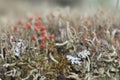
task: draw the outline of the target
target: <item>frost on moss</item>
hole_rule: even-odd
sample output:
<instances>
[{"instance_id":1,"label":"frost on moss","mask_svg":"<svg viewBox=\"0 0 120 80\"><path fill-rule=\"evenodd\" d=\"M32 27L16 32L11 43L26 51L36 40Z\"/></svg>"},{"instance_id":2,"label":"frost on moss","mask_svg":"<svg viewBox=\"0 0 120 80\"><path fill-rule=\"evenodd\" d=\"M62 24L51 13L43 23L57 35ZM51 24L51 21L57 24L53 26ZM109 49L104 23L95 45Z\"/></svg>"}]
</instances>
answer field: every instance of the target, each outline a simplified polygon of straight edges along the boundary
<instances>
[{"instance_id":1,"label":"frost on moss","mask_svg":"<svg viewBox=\"0 0 120 80\"><path fill-rule=\"evenodd\" d=\"M80 52L75 54L78 56L73 56L75 55L71 56L73 55L68 55L66 56L67 60L71 62L71 64L74 64L81 65L83 57L84 58L89 58L87 57L91 54L90 53L88 50L84 50Z\"/></svg>"}]
</instances>

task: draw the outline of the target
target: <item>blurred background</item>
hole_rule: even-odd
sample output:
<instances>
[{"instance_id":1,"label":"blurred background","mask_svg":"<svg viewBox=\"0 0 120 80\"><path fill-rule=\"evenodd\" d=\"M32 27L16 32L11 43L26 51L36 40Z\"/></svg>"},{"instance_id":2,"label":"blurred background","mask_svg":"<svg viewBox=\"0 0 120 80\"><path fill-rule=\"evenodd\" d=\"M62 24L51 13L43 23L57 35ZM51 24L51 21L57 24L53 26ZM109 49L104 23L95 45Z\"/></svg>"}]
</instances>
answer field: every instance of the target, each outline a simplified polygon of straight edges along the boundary
<instances>
[{"instance_id":1,"label":"blurred background","mask_svg":"<svg viewBox=\"0 0 120 80\"><path fill-rule=\"evenodd\" d=\"M112 10L116 9L116 5L119 5L119 0L0 0L0 23L7 23L13 21L17 19L19 19L29 16L38 15L42 12L45 12L41 14L45 14L49 11L56 10L56 9L58 10L59 8L65 10L63 9L69 8L72 12L72 10L76 10L80 12L89 14L90 13L94 12L95 9L101 7L99 8L108 9L114 9ZM11 20L12 19L14 20Z\"/></svg>"}]
</instances>

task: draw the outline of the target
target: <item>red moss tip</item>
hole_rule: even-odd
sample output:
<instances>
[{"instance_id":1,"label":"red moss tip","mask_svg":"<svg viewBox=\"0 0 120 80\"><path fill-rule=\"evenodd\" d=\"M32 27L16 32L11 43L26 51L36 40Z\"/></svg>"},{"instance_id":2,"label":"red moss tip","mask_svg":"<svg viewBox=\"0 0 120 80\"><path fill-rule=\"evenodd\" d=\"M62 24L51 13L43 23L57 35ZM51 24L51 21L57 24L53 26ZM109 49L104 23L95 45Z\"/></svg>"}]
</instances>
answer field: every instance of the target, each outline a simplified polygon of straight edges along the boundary
<instances>
[{"instance_id":1,"label":"red moss tip","mask_svg":"<svg viewBox=\"0 0 120 80\"><path fill-rule=\"evenodd\" d=\"M40 48L43 49L45 49L46 48L45 44L41 43L43 44L40 44Z\"/></svg>"},{"instance_id":2,"label":"red moss tip","mask_svg":"<svg viewBox=\"0 0 120 80\"><path fill-rule=\"evenodd\" d=\"M49 37L47 36L42 36L41 38L40 36L40 41L46 41L44 40L48 41L49 39Z\"/></svg>"},{"instance_id":3,"label":"red moss tip","mask_svg":"<svg viewBox=\"0 0 120 80\"><path fill-rule=\"evenodd\" d=\"M34 27L34 31L37 32L38 30L38 28L36 27Z\"/></svg>"},{"instance_id":4,"label":"red moss tip","mask_svg":"<svg viewBox=\"0 0 120 80\"><path fill-rule=\"evenodd\" d=\"M90 26L92 25L90 20L88 19L85 20L85 25L86 23L89 27Z\"/></svg>"},{"instance_id":5,"label":"red moss tip","mask_svg":"<svg viewBox=\"0 0 120 80\"><path fill-rule=\"evenodd\" d=\"M26 28L26 26L22 26L22 29L25 30Z\"/></svg>"},{"instance_id":6,"label":"red moss tip","mask_svg":"<svg viewBox=\"0 0 120 80\"><path fill-rule=\"evenodd\" d=\"M22 20L18 20L17 22L18 24L22 24Z\"/></svg>"},{"instance_id":7,"label":"red moss tip","mask_svg":"<svg viewBox=\"0 0 120 80\"><path fill-rule=\"evenodd\" d=\"M33 35L32 34L31 39L35 41L35 36Z\"/></svg>"},{"instance_id":8,"label":"red moss tip","mask_svg":"<svg viewBox=\"0 0 120 80\"><path fill-rule=\"evenodd\" d=\"M33 29L36 31L40 30L41 31L45 31L46 29L46 27L41 25L39 26L37 26Z\"/></svg>"},{"instance_id":9,"label":"red moss tip","mask_svg":"<svg viewBox=\"0 0 120 80\"><path fill-rule=\"evenodd\" d=\"M16 24L14 27L14 31L15 33L18 27Z\"/></svg>"},{"instance_id":10,"label":"red moss tip","mask_svg":"<svg viewBox=\"0 0 120 80\"><path fill-rule=\"evenodd\" d=\"M39 16L35 18L37 19L35 20L41 20L42 19L41 16Z\"/></svg>"},{"instance_id":11,"label":"red moss tip","mask_svg":"<svg viewBox=\"0 0 120 80\"><path fill-rule=\"evenodd\" d=\"M26 26L27 29L30 29L31 28L31 24L29 23L27 23Z\"/></svg>"},{"instance_id":12,"label":"red moss tip","mask_svg":"<svg viewBox=\"0 0 120 80\"><path fill-rule=\"evenodd\" d=\"M32 21L33 19L33 17L31 17L30 16L29 21Z\"/></svg>"},{"instance_id":13,"label":"red moss tip","mask_svg":"<svg viewBox=\"0 0 120 80\"><path fill-rule=\"evenodd\" d=\"M47 30L46 29L46 27L45 26L41 26L41 31Z\"/></svg>"},{"instance_id":14,"label":"red moss tip","mask_svg":"<svg viewBox=\"0 0 120 80\"><path fill-rule=\"evenodd\" d=\"M44 41L45 39L45 37L43 36L42 37L41 36L39 40L41 41Z\"/></svg>"},{"instance_id":15,"label":"red moss tip","mask_svg":"<svg viewBox=\"0 0 120 80\"><path fill-rule=\"evenodd\" d=\"M48 41L49 39L49 37L47 36L45 36L45 40Z\"/></svg>"},{"instance_id":16,"label":"red moss tip","mask_svg":"<svg viewBox=\"0 0 120 80\"><path fill-rule=\"evenodd\" d=\"M40 26L40 21L36 20L34 24L36 25L34 26Z\"/></svg>"},{"instance_id":17,"label":"red moss tip","mask_svg":"<svg viewBox=\"0 0 120 80\"><path fill-rule=\"evenodd\" d=\"M41 32L42 35L45 35L46 33L45 29L44 31Z\"/></svg>"},{"instance_id":18,"label":"red moss tip","mask_svg":"<svg viewBox=\"0 0 120 80\"><path fill-rule=\"evenodd\" d=\"M49 36L50 40L54 39L54 35L51 35Z\"/></svg>"}]
</instances>

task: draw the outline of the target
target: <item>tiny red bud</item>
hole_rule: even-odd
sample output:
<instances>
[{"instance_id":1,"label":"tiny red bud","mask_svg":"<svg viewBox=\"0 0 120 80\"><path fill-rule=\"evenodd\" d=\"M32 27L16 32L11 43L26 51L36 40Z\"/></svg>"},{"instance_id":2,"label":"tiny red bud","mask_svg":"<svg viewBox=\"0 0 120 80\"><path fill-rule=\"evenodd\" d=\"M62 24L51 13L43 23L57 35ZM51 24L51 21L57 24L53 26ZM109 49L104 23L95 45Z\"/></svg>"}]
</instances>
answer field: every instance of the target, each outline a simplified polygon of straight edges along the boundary
<instances>
[{"instance_id":1,"label":"tiny red bud","mask_svg":"<svg viewBox=\"0 0 120 80\"><path fill-rule=\"evenodd\" d=\"M33 19L33 17L30 17L29 20L32 21Z\"/></svg>"},{"instance_id":2,"label":"tiny red bud","mask_svg":"<svg viewBox=\"0 0 120 80\"><path fill-rule=\"evenodd\" d=\"M45 40L47 40L48 42L49 38L48 36L47 36L45 36Z\"/></svg>"},{"instance_id":3,"label":"tiny red bud","mask_svg":"<svg viewBox=\"0 0 120 80\"><path fill-rule=\"evenodd\" d=\"M35 19L37 20L41 20L41 17L39 16Z\"/></svg>"},{"instance_id":4,"label":"tiny red bud","mask_svg":"<svg viewBox=\"0 0 120 80\"><path fill-rule=\"evenodd\" d=\"M31 24L29 23L26 24L27 29L30 29L31 28Z\"/></svg>"},{"instance_id":5,"label":"tiny red bud","mask_svg":"<svg viewBox=\"0 0 120 80\"><path fill-rule=\"evenodd\" d=\"M46 34L46 31L42 31L41 34L44 35Z\"/></svg>"},{"instance_id":6,"label":"tiny red bud","mask_svg":"<svg viewBox=\"0 0 120 80\"><path fill-rule=\"evenodd\" d=\"M40 48L42 49L46 48L45 44L40 44Z\"/></svg>"},{"instance_id":7,"label":"tiny red bud","mask_svg":"<svg viewBox=\"0 0 120 80\"><path fill-rule=\"evenodd\" d=\"M33 34L31 37L32 40L35 40L35 36Z\"/></svg>"},{"instance_id":8,"label":"tiny red bud","mask_svg":"<svg viewBox=\"0 0 120 80\"><path fill-rule=\"evenodd\" d=\"M54 39L54 35L50 35L49 39L50 37L50 40Z\"/></svg>"},{"instance_id":9,"label":"tiny red bud","mask_svg":"<svg viewBox=\"0 0 120 80\"><path fill-rule=\"evenodd\" d=\"M46 38L42 36L41 38L40 36L40 41L44 41L45 39Z\"/></svg>"},{"instance_id":10,"label":"tiny red bud","mask_svg":"<svg viewBox=\"0 0 120 80\"><path fill-rule=\"evenodd\" d=\"M46 30L46 27L44 26L39 26L42 28L39 30L43 31Z\"/></svg>"},{"instance_id":11,"label":"tiny red bud","mask_svg":"<svg viewBox=\"0 0 120 80\"><path fill-rule=\"evenodd\" d=\"M22 24L22 20L18 20L17 24L18 22L18 24Z\"/></svg>"},{"instance_id":12,"label":"tiny red bud","mask_svg":"<svg viewBox=\"0 0 120 80\"><path fill-rule=\"evenodd\" d=\"M86 41L89 39L85 38L83 39Z\"/></svg>"},{"instance_id":13,"label":"tiny red bud","mask_svg":"<svg viewBox=\"0 0 120 80\"><path fill-rule=\"evenodd\" d=\"M35 26L40 26L40 22L39 21L35 21L34 25L35 23Z\"/></svg>"},{"instance_id":14,"label":"tiny red bud","mask_svg":"<svg viewBox=\"0 0 120 80\"><path fill-rule=\"evenodd\" d=\"M90 20L88 19L86 19L85 22L88 26L91 26L92 25Z\"/></svg>"},{"instance_id":15,"label":"tiny red bud","mask_svg":"<svg viewBox=\"0 0 120 80\"><path fill-rule=\"evenodd\" d=\"M26 28L26 26L22 26L22 29L25 30Z\"/></svg>"},{"instance_id":16,"label":"tiny red bud","mask_svg":"<svg viewBox=\"0 0 120 80\"><path fill-rule=\"evenodd\" d=\"M34 27L34 31L37 32L38 31L37 27Z\"/></svg>"},{"instance_id":17,"label":"tiny red bud","mask_svg":"<svg viewBox=\"0 0 120 80\"><path fill-rule=\"evenodd\" d=\"M14 31L15 33L18 27L17 25L15 26L14 27Z\"/></svg>"}]
</instances>

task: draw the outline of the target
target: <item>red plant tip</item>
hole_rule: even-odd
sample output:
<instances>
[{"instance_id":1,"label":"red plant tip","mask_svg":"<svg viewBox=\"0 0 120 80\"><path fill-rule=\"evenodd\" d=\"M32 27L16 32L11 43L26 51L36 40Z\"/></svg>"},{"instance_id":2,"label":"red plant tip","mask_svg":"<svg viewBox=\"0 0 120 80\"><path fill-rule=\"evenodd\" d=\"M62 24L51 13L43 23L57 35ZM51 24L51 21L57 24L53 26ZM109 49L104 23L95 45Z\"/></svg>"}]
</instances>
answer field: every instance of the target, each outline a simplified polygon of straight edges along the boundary
<instances>
[{"instance_id":1,"label":"red plant tip","mask_svg":"<svg viewBox=\"0 0 120 80\"><path fill-rule=\"evenodd\" d=\"M35 19L37 20L41 20L41 17L39 16Z\"/></svg>"},{"instance_id":2,"label":"red plant tip","mask_svg":"<svg viewBox=\"0 0 120 80\"><path fill-rule=\"evenodd\" d=\"M17 24L18 22L18 24L22 24L22 20L18 20Z\"/></svg>"},{"instance_id":3,"label":"red plant tip","mask_svg":"<svg viewBox=\"0 0 120 80\"><path fill-rule=\"evenodd\" d=\"M42 35L45 35L46 33L45 29L44 31L41 32Z\"/></svg>"},{"instance_id":4,"label":"red plant tip","mask_svg":"<svg viewBox=\"0 0 120 80\"><path fill-rule=\"evenodd\" d=\"M16 26L18 25L14 26L14 32L17 30L18 26Z\"/></svg>"},{"instance_id":5,"label":"red plant tip","mask_svg":"<svg viewBox=\"0 0 120 80\"><path fill-rule=\"evenodd\" d=\"M34 31L37 32L38 30L38 28L36 27L34 27Z\"/></svg>"},{"instance_id":6,"label":"red plant tip","mask_svg":"<svg viewBox=\"0 0 120 80\"><path fill-rule=\"evenodd\" d=\"M42 37L41 36L39 40L41 41L44 41L45 39L45 37L43 36Z\"/></svg>"},{"instance_id":7,"label":"red plant tip","mask_svg":"<svg viewBox=\"0 0 120 80\"><path fill-rule=\"evenodd\" d=\"M34 26L40 26L40 23L37 19L34 24L36 25Z\"/></svg>"},{"instance_id":8,"label":"red plant tip","mask_svg":"<svg viewBox=\"0 0 120 80\"><path fill-rule=\"evenodd\" d=\"M54 35L50 35L49 39L50 37L50 40L54 39Z\"/></svg>"},{"instance_id":9,"label":"red plant tip","mask_svg":"<svg viewBox=\"0 0 120 80\"><path fill-rule=\"evenodd\" d=\"M22 29L25 30L26 28L26 26L22 26Z\"/></svg>"},{"instance_id":10,"label":"red plant tip","mask_svg":"<svg viewBox=\"0 0 120 80\"><path fill-rule=\"evenodd\" d=\"M32 34L31 39L35 41L35 36L33 35Z\"/></svg>"},{"instance_id":11,"label":"red plant tip","mask_svg":"<svg viewBox=\"0 0 120 80\"><path fill-rule=\"evenodd\" d=\"M31 17L30 16L29 21L32 21L33 19L33 17Z\"/></svg>"},{"instance_id":12,"label":"red plant tip","mask_svg":"<svg viewBox=\"0 0 120 80\"><path fill-rule=\"evenodd\" d=\"M26 26L27 29L30 29L31 28L31 24L29 23L27 23Z\"/></svg>"},{"instance_id":13,"label":"red plant tip","mask_svg":"<svg viewBox=\"0 0 120 80\"><path fill-rule=\"evenodd\" d=\"M87 41L89 40L86 38L84 38L85 43Z\"/></svg>"},{"instance_id":14,"label":"red plant tip","mask_svg":"<svg viewBox=\"0 0 120 80\"><path fill-rule=\"evenodd\" d=\"M46 27L44 26L39 26L42 28L39 30L43 31L46 30Z\"/></svg>"},{"instance_id":15,"label":"red plant tip","mask_svg":"<svg viewBox=\"0 0 120 80\"><path fill-rule=\"evenodd\" d=\"M90 26L92 25L90 20L88 19L85 20L85 25L86 23L89 27Z\"/></svg>"},{"instance_id":16,"label":"red plant tip","mask_svg":"<svg viewBox=\"0 0 120 80\"><path fill-rule=\"evenodd\" d=\"M47 48L46 47L45 44L40 44L40 48L43 49Z\"/></svg>"},{"instance_id":17,"label":"red plant tip","mask_svg":"<svg viewBox=\"0 0 120 80\"><path fill-rule=\"evenodd\" d=\"M48 42L49 38L48 36L47 36L45 36L45 40L47 40Z\"/></svg>"}]
</instances>

